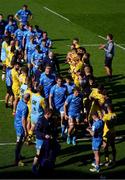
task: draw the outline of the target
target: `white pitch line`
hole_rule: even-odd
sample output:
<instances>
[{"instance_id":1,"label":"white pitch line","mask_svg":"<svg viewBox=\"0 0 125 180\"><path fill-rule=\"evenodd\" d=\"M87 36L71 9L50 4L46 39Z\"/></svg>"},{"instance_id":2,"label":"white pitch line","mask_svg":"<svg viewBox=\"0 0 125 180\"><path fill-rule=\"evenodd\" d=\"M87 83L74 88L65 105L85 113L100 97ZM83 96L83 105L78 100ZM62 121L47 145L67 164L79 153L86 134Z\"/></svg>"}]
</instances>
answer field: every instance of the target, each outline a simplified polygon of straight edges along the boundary
<instances>
[{"instance_id":1,"label":"white pitch line","mask_svg":"<svg viewBox=\"0 0 125 180\"><path fill-rule=\"evenodd\" d=\"M80 46L95 46L96 47L100 45L98 44L80 44ZM72 45L68 45L66 46L70 46Z\"/></svg>"},{"instance_id":2,"label":"white pitch line","mask_svg":"<svg viewBox=\"0 0 125 180\"><path fill-rule=\"evenodd\" d=\"M116 46L124 50L125 50L125 47L121 46L120 44L114 43L115 45ZM100 35L98 35L98 37L104 40L106 40L106 38Z\"/></svg>"},{"instance_id":3,"label":"white pitch line","mask_svg":"<svg viewBox=\"0 0 125 180\"><path fill-rule=\"evenodd\" d=\"M44 6L43 8L46 10L47 10L52 13L56 15L69 22L71 22L69 19L54 11Z\"/></svg>"},{"instance_id":4,"label":"white pitch line","mask_svg":"<svg viewBox=\"0 0 125 180\"><path fill-rule=\"evenodd\" d=\"M17 144L15 143L0 143L0 146L13 145Z\"/></svg>"},{"instance_id":5,"label":"white pitch line","mask_svg":"<svg viewBox=\"0 0 125 180\"><path fill-rule=\"evenodd\" d=\"M4 102L6 100L0 100L0 102Z\"/></svg>"}]
</instances>

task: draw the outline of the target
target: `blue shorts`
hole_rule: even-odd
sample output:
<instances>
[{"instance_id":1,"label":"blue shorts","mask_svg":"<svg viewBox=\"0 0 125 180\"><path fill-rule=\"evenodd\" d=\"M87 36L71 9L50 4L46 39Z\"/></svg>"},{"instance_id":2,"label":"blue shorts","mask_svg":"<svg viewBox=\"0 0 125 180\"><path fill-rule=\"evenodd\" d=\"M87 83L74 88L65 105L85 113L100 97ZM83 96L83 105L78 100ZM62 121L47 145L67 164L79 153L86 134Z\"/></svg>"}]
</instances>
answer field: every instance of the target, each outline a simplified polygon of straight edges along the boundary
<instances>
[{"instance_id":1,"label":"blue shorts","mask_svg":"<svg viewBox=\"0 0 125 180\"><path fill-rule=\"evenodd\" d=\"M92 150L95 151L99 151L101 147L102 143L102 139L98 139L94 138L92 140Z\"/></svg>"},{"instance_id":2,"label":"blue shorts","mask_svg":"<svg viewBox=\"0 0 125 180\"><path fill-rule=\"evenodd\" d=\"M40 150L43 144L43 140L41 139L36 139L36 149L39 150Z\"/></svg>"},{"instance_id":3,"label":"blue shorts","mask_svg":"<svg viewBox=\"0 0 125 180\"><path fill-rule=\"evenodd\" d=\"M25 134L24 130L22 126L19 126L15 127L16 131L17 141L18 142L22 140L23 140L23 139L25 135Z\"/></svg>"},{"instance_id":4,"label":"blue shorts","mask_svg":"<svg viewBox=\"0 0 125 180\"><path fill-rule=\"evenodd\" d=\"M69 112L68 114L69 118L72 118L73 120L80 121L81 114L79 113L73 114Z\"/></svg>"},{"instance_id":5,"label":"blue shorts","mask_svg":"<svg viewBox=\"0 0 125 180\"><path fill-rule=\"evenodd\" d=\"M56 109L56 112L60 113L64 113L64 106L62 106L58 108L54 108Z\"/></svg>"}]
</instances>

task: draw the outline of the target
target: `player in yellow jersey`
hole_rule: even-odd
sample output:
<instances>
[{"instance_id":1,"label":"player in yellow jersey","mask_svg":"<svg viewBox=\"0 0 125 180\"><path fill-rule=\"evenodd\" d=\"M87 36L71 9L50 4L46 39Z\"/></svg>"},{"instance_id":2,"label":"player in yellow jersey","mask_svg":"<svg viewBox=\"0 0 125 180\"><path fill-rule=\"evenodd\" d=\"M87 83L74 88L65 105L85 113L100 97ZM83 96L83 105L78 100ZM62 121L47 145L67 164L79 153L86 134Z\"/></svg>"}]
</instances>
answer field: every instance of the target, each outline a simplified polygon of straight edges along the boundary
<instances>
[{"instance_id":1,"label":"player in yellow jersey","mask_svg":"<svg viewBox=\"0 0 125 180\"><path fill-rule=\"evenodd\" d=\"M76 49L74 48L75 49L70 49L72 50L68 52L66 58L68 64L71 64L74 58L76 58L78 56L77 53Z\"/></svg>"},{"instance_id":2,"label":"player in yellow jersey","mask_svg":"<svg viewBox=\"0 0 125 180\"><path fill-rule=\"evenodd\" d=\"M76 49L80 47L79 40L78 38L74 38L72 41L71 49L73 48L77 48Z\"/></svg>"},{"instance_id":3,"label":"player in yellow jersey","mask_svg":"<svg viewBox=\"0 0 125 180\"><path fill-rule=\"evenodd\" d=\"M15 54L15 49L16 51L15 46L9 46L8 49L7 57L6 60L6 64L5 62L6 66L7 67L11 67L11 65L12 59Z\"/></svg>"},{"instance_id":4,"label":"player in yellow jersey","mask_svg":"<svg viewBox=\"0 0 125 180\"><path fill-rule=\"evenodd\" d=\"M105 155L105 162L106 160L105 165L107 166L111 164L109 163L113 164L114 165L116 161L116 155L115 140L115 125L117 118L116 120L116 115L117 114L113 113L112 108L113 107L109 106L107 108L107 113L104 114L103 119L104 123L103 138L103 144ZM112 160L110 163L109 157L109 146L111 146L112 152Z\"/></svg>"},{"instance_id":5,"label":"player in yellow jersey","mask_svg":"<svg viewBox=\"0 0 125 180\"><path fill-rule=\"evenodd\" d=\"M30 101L29 99L27 106L28 104L29 115L28 113L27 123L27 127L28 133L29 133L31 126L31 100L33 92L32 91L32 83L30 79L29 78L27 85L27 90L23 93L26 94L26 93L30 94Z\"/></svg>"},{"instance_id":6,"label":"player in yellow jersey","mask_svg":"<svg viewBox=\"0 0 125 180\"><path fill-rule=\"evenodd\" d=\"M91 120L91 114L95 111L97 111L101 119L102 117L102 107L105 101L105 96L104 98L103 92L104 88L103 85L98 85L98 87L96 88L92 88L92 92L90 93L89 98L92 102L92 103L89 113L88 120Z\"/></svg>"},{"instance_id":7,"label":"player in yellow jersey","mask_svg":"<svg viewBox=\"0 0 125 180\"><path fill-rule=\"evenodd\" d=\"M21 74L19 75L19 79L20 85L24 84L28 75L28 70L26 66L24 67L22 67L21 70Z\"/></svg>"},{"instance_id":8,"label":"player in yellow jersey","mask_svg":"<svg viewBox=\"0 0 125 180\"><path fill-rule=\"evenodd\" d=\"M15 115L17 104L19 100L20 88L19 75L18 70L19 72L20 64L17 62L16 61L12 70L11 69L12 81L12 88L14 96L13 109L13 115Z\"/></svg>"}]
</instances>

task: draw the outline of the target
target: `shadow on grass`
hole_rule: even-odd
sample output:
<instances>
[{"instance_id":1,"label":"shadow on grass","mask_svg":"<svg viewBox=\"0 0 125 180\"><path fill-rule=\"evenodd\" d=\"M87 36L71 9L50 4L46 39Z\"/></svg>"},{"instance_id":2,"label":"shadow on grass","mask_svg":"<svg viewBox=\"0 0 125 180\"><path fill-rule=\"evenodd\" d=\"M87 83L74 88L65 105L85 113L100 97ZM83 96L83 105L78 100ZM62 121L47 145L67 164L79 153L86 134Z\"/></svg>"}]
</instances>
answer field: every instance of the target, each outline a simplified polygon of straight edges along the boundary
<instances>
[{"instance_id":1,"label":"shadow on grass","mask_svg":"<svg viewBox=\"0 0 125 180\"><path fill-rule=\"evenodd\" d=\"M83 145L84 144L79 144L75 146L70 145L69 147L65 147L65 149L61 149L60 153L59 154L59 155L63 155L68 156L68 155L72 156L73 155L77 155L79 153L87 151L91 149L91 144L87 144Z\"/></svg>"},{"instance_id":2,"label":"shadow on grass","mask_svg":"<svg viewBox=\"0 0 125 180\"><path fill-rule=\"evenodd\" d=\"M83 167L83 172L74 170L67 169L69 170L63 169L55 169L52 171L45 171L45 170L40 172L40 174L36 176L29 170L23 170L23 169L19 171L12 172L8 171L6 173L2 172L0 175L1 178L8 179L37 179L65 179L69 178L67 179L77 179L90 178L99 179L100 175L101 174L91 174L88 172L89 173L85 172L84 173L84 169Z\"/></svg>"},{"instance_id":3,"label":"shadow on grass","mask_svg":"<svg viewBox=\"0 0 125 180\"><path fill-rule=\"evenodd\" d=\"M58 39L52 39L53 42L60 41L69 41L71 39L65 38L60 38Z\"/></svg>"},{"instance_id":4,"label":"shadow on grass","mask_svg":"<svg viewBox=\"0 0 125 180\"><path fill-rule=\"evenodd\" d=\"M19 171L11 172L9 171L5 173L6 172L2 172L0 175L1 178L6 179L102 179L100 176L104 177L103 179L123 179L125 178L125 175L124 170L120 170L118 171L112 170L109 172L103 172L103 171L99 173L91 173L90 174L89 169L86 173L83 166L83 171L79 171L67 169L56 169L56 168L52 171L41 171L39 176L35 176L30 170L23 170L23 169Z\"/></svg>"},{"instance_id":5,"label":"shadow on grass","mask_svg":"<svg viewBox=\"0 0 125 180\"><path fill-rule=\"evenodd\" d=\"M32 163L33 161L34 156L29 157L25 158L24 157L23 162L27 165L28 163ZM10 164L5 166L0 167L0 170L10 168L15 167L17 166L13 163L14 164Z\"/></svg>"}]
</instances>

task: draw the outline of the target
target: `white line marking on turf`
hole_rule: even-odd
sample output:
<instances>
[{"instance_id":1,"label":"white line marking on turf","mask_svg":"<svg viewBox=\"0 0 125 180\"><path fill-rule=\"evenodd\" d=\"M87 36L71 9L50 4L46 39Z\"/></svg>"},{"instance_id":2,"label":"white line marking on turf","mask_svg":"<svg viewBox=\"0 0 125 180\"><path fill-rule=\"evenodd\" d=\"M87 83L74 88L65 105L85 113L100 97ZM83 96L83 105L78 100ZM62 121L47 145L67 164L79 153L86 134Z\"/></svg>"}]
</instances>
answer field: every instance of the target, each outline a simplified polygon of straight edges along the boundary
<instances>
[{"instance_id":1,"label":"white line marking on turf","mask_svg":"<svg viewBox=\"0 0 125 180\"><path fill-rule=\"evenodd\" d=\"M100 45L98 44L80 44L80 46L95 46L96 47ZM70 46L72 45L68 45L66 46Z\"/></svg>"},{"instance_id":2,"label":"white line marking on turf","mask_svg":"<svg viewBox=\"0 0 125 180\"><path fill-rule=\"evenodd\" d=\"M76 141L90 141L91 139L91 137L83 137L85 138L76 139ZM13 142L9 143L0 143L0 146L15 145L16 145L16 142ZM124 139L125 136L124 135L122 136L118 136L114 139L117 141L117 140L121 140Z\"/></svg>"},{"instance_id":3,"label":"white line marking on turf","mask_svg":"<svg viewBox=\"0 0 125 180\"><path fill-rule=\"evenodd\" d=\"M17 144L15 143L0 143L0 146L13 145Z\"/></svg>"},{"instance_id":4,"label":"white line marking on turf","mask_svg":"<svg viewBox=\"0 0 125 180\"><path fill-rule=\"evenodd\" d=\"M6 100L0 100L0 102L4 102Z\"/></svg>"},{"instance_id":5,"label":"white line marking on turf","mask_svg":"<svg viewBox=\"0 0 125 180\"><path fill-rule=\"evenodd\" d=\"M69 19L54 11L44 6L43 8L46 10L47 10L52 13L62 18L63 19L64 19L69 22L71 22Z\"/></svg>"},{"instance_id":6,"label":"white line marking on turf","mask_svg":"<svg viewBox=\"0 0 125 180\"><path fill-rule=\"evenodd\" d=\"M121 46L120 44L114 43L115 45L116 46L124 50L125 50L125 47ZM98 35L98 37L104 40L106 40L106 38L100 35Z\"/></svg>"},{"instance_id":7,"label":"white line marking on turf","mask_svg":"<svg viewBox=\"0 0 125 180\"><path fill-rule=\"evenodd\" d=\"M88 47L86 46L91 47L97 47L101 44L80 44L80 46L85 46ZM72 45L65 45L70 47ZM121 45L125 45L125 44L118 44Z\"/></svg>"}]
</instances>

